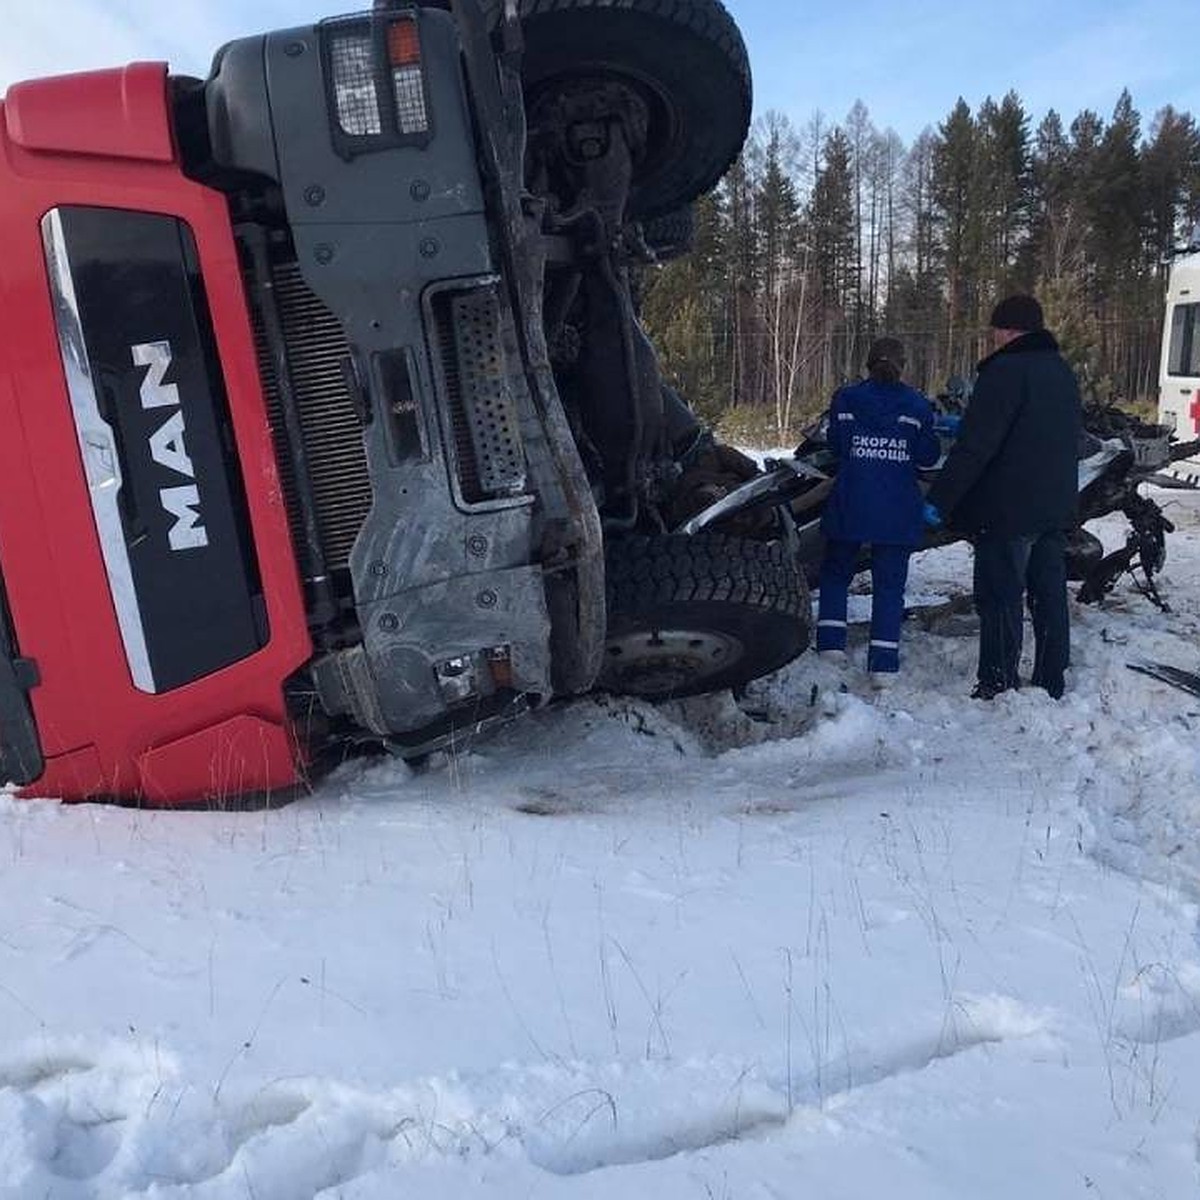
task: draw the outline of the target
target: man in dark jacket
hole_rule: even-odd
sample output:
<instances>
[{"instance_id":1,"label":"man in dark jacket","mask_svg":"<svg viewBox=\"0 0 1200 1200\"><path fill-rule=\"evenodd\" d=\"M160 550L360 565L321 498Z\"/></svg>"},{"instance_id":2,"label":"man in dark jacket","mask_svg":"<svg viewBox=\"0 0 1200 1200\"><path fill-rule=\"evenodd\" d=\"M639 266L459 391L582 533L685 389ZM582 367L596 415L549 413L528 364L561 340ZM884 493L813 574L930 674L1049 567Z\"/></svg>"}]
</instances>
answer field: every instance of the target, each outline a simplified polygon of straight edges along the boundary
<instances>
[{"instance_id":1,"label":"man in dark jacket","mask_svg":"<svg viewBox=\"0 0 1200 1200\"><path fill-rule=\"evenodd\" d=\"M1081 416L1078 382L1044 323L1041 307L1033 297L1016 295L1001 301L990 318L996 350L979 365L977 383L956 442L928 498L930 521L936 523L943 515L950 525L972 535L975 548L974 599L981 622L977 698L987 699L1017 686L1023 623L1022 601L1027 592L1036 645L1032 683L1058 699L1064 692L1064 672L1069 662L1069 620L1066 589L1065 533L1074 523L1078 493L1077 450Z\"/></svg>"}]
</instances>

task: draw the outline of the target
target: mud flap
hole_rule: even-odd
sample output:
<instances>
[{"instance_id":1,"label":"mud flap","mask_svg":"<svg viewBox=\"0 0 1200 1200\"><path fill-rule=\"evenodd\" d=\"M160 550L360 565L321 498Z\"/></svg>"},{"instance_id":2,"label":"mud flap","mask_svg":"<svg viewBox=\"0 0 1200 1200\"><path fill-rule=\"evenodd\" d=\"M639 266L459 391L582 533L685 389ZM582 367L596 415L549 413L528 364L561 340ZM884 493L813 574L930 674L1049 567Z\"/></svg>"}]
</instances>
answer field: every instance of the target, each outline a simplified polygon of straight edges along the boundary
<instances>
[{"instance_id":1,"label":"mud flap","mask_svg":"<svg viewBox=\"0 0 1200 1200\"><path fill-rule=\"evenodd\" d=\"M33 782L43 774L44 761L27 693L39 682L36 665L32 660L19 657L15 652L8 619L7 608L0 590L0 781L24 786Z\"/></svg>"}]
</instances>

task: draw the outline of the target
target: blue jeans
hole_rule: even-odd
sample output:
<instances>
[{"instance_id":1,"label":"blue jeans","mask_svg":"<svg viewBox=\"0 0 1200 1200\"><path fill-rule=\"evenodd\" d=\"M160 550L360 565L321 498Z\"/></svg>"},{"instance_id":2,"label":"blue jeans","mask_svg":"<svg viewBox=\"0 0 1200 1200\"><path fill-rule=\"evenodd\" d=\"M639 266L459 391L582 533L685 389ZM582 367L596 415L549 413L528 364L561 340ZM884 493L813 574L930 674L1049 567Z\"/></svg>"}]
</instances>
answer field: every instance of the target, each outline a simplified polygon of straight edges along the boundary
<instances>
[{"instance_id":1,"label":"blue jeans","mask_svg":"<svg viewBox=\"0 0 1200 1200\"><path fill-rule=\"evenodd\" d=\"M904 609L904 597L911 547L878 543L871 548L872 598L871 640L868 656L868 668L871 672L893 673L899 670L899 641ZM860 558L861 543L831 539L827 542L819 579L819 608L817 638L817 650L844 650L846 646L848 591Z\"/></svg>"},{"instance_id":2,"label":"blue jeans","mask_svg":"<svg viewBox=\"0 0 1200 1200\"><path fill-rule=\"evenodd\" d=\"M1001 537L984 533L975 540L974 588L976 609L980 619L978 682L985 691L992 693L1019 687L1018 668L1023 639L1023 601L1028 601L1035 637L1035 661L1031 683L1059 699L1064 692L1064 672L1069 662L1070 640L1065 561L1065 533L1056 531L1037 536Z\"/></svg>"}]
</instances>

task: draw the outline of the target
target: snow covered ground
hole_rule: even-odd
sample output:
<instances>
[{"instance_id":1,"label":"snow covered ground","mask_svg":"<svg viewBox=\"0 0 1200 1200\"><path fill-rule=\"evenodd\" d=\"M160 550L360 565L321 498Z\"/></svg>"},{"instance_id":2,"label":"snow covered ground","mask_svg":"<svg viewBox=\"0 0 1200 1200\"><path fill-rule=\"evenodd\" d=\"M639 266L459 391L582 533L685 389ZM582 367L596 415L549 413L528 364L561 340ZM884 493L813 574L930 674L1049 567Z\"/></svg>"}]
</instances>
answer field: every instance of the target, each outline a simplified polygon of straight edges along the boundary
<instances>
[{"instance_id":1,"label":"snow covered ground","mask_svg":"<svg viewBox=\"0 0 1200 1200\"><path fill-rule=\"evenodd\" d=\"M0 800L0 1196L26 1198L469 1197L839 1198L1188 1197L1200 1189L1200 742L1200 701L1126 670L1135 655L1200 668L1200 497L1171 508L1181 527L1162 586L1176 612L1163 616L1123 584L1103 611L1077 611L1073 689L1061 705L1034 691L971 703L974 619L936 607L967 592L970 558L961 546L926 555L915 565L904 680L884 697L808 656L754 689L739 710L727 696L661 708L597 698L553 709L414 774L399 764L348 766L308 799L274 812L169 814Z\"/></svg>"}]
</instances>

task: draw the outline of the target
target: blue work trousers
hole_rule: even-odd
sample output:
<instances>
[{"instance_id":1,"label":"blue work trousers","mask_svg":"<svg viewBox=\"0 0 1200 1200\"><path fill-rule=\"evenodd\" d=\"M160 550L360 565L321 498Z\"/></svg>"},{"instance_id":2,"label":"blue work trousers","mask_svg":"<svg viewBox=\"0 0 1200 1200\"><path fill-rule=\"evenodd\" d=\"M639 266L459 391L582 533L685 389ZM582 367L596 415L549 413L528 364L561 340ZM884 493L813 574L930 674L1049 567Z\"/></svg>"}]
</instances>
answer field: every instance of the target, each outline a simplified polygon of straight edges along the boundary
<instances>
[{"instance_id":1,"label":"blue work trousers","mask_svg":"<svg viewBox=\"0 0 1200 1200\"><path fill-rule=\"evenodd\" d=\"M867 670L877 673L893 673L899 670L899 641L904 609L904 597L911 547L891 544L876 544L871 547L872 598L871 636ZM819 580L818 650L844 650L847 642L847 608L849 587L859 562L862 543L829 539L826 544Z\"/></svg>"}]
</instances>

